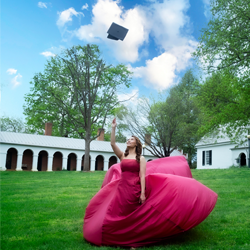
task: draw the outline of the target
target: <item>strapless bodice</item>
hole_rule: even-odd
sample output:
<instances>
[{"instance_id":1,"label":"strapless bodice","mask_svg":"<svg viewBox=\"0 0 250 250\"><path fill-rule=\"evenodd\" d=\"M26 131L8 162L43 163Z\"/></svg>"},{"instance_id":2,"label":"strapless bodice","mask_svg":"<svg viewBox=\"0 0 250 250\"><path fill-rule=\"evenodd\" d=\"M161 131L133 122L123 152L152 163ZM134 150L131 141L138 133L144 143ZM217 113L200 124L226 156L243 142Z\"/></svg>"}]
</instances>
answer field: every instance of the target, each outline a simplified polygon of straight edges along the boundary
<instances>
[{"instance_id":1,"label":"strapless bodice","mask_svg":"<svg viewBox=\"0 0 250 250\"><path fill-rule=\"evenodd\" d=\"M137 173L138 174L140 170L140 164L134 159L123 159L121 162L121 169L122 173L127 172L133 173Z\"/></svg>"}]
</instances>

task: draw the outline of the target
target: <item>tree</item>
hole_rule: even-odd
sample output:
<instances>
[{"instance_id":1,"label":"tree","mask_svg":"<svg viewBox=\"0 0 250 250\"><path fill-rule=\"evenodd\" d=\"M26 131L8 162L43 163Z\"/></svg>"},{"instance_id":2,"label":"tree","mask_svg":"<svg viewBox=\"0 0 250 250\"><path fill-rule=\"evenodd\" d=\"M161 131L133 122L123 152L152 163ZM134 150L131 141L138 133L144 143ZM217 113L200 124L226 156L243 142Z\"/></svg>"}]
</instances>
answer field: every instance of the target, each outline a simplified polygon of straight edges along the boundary
<instances>
[{"instance_id":1,"label":"tree","mask_svg":"<svg viewBox=\"0 0 250 250\"><path fill-rule=\"evenodd\" d=\"M177 144L179 148L183 149L184 152L188 154L188 158L189 166L192 167L193 162L196 157L197 150L195 146L201 137L197 132L201 124L199 119L200 109L195 100L196 96L198 96L200 88L198 80L194 76L192 70L187 70L187 71L182 78L180 83L176 87L178 95L181 97L182 115L182 122L179 129L178 133L179 139Z\"/></svg>"},{"instance_id":2,"label":"tree","mask_svg":"<svg viewBox=\"0 0 250 250\"><path fill-rule=\"evenodd\" d=\"M244 91L245 86L240 82L240 80L227 70L214 73L206 79L204 83L200 85L199 96L198 94L196 98L197 104L201 110L200 115L201 125L199 129L199 134L203 136L210 133L214 133L220 129L230 137L234 141L240 143L237 139L241 137L242 132L246 130L250 123L249 116L250 118L250 103L249 101L250 91L248 91L248 98L246 95L247 91Z\"/></svg>"},{"instance_id":3,"label":"tree","mask_svg":"<svg viewBox=\"0 0 250 250\"><path fill-rule=\"evenodd\" d=\"M201 94L198 99L203 111L204 124L199 131L202 134L215 130L222 126L231 139L236 139L238 133L242 133L242 129L250 126L249 112L250 80L250 72L249 68L250 62L250 0L212 0L211 7L212 18L209 22L206 28L203 29L199 44L194 56L201 61L208 73L213 73L206 80L201 89Z\"/></svg>"},{"instance_id":4,"label":"tree","mask_svg":"<svg viewBox=\"0 0 250 250\"><path fill-rule=\"evenodd\" d=\"M130 108L132 107L125 107L125 111L121 114L121 119L124 124L127 124L129 132L133 135L137 135L143 143L145 141L145 143L150 147L147 148L154 156L159 157L164 157L164 151L159 148L159 144L157 140L157 132L158 132L152 124L150 127L149 117L151 109L151 107L155 104L151 104L147 98L140 98L136 107ZM147 143L145 140L145 134L150 134L152 139L151 142L147 141ZM158 106L160 106L159 103Z\"/></svg>"},{"instance_id":5,"label":"tree","mask_svg":"<svg viewBox=\"0 0 250 250\"><path fill-rule=\"evenodd\" d=\"M206 67L209 71L219 70L227 68L238 72L239 73L243 74L242 70L245 69L245 73L249 76L250 54L250 0L213 0L211 3L211 8L212 18L209 22L206 28L202 29L201 33L200 42L194 55L195 57L200 59L205 63Z\"/></svg>"},{"instance_id":6,"label":"tree","mask_svg":"<svg viewBox=\"0 0 250 250\"><path fill-rule=\"evenodd\" d=\"M52 135L54 136L69 137L78 138L82 138L80 134L75 131L75 127L71 121L69 116L65 110L61 106L57 105L57 100L55 100L53 96L49 95L50 99L48 101L47 91L44 86L40 84L40 78L45 76L38 74L33 78L34 82L30 83L34 86L31 89L31 93L27 94L25 97L24 113L27 117L26 116L27 123L32 133L44 134L44 128L46 122L52 122L53 126ZM75 96L71 95L67 98L71 98L70 99L67 104L72 106L70 107L73 108L75 104L73 101L74 97Z\"/></svg>"},{"instance_id":7,"label":"tree","mask_svg":"<svg viewBox=\"0 0 250 250\"><path fill-rule=\"evenodd\" d=\"M196 134L199 125L198 122L198 109L194 101L194 98L197 93L198 83L196 79L195 79L191 70L189 70L183 77L181 82L170 90L168 95L165 99L163 95L160 95L160 100L151 102L147 98L141 99L135 111L131 110L125 115L126 122L129 126L129 130L136 135L143 141L145 140L145 134L151 134L151 142L147 148L152 154L158 157L168 157L175 149L180 148L184 149L189 155L188 161L191 167L192 160L196 154L195 145L198 142L199 138Z\"/></svg>"},{"instance_id":8,"label":"tree","mask_svg":"<svg viewBox=\"0 0 250 250\"><path fill-rule=\"evenodd\" d=\"M19 133L28 133L29 131L26 125L21 118L16 118L3 116L0 120L0 127L1 127L0 131L14 132Z\"/></svg>"},{"instance_id":9,"label":"tree","mask_svg":"<svg viewBox=\"0 0 250 250\"><path fill-rule=\"evenodd\" d=\"M174 93L170 93L170 97L167 98L167 100L155 101L151 104L148 98L141 98L138 103L136 110L128 109L127 115L124 118L124 122L128 124L128 128L131 133L137 136L148 145L147 150L157 157L167 157L178 147L173 144L173 139L178 133L179 124L182 122L180 114L181 113L181 109L179 96ZM151 141L146 141L146 135L151 135ZM175 138L175 143L177 143L177 138Z\"/></svg>"},{"instance_id":10,"label":"tree","mask_svg":"<svg viewBox=\"0 0 250 250\"><path fill-rule=\"evenodd\" d=\"M153 137L156 141L156 143L153 147L154 152L157 152L160 157L168 157L174 150L178 148L179 138L178 133L180 125L183 121L181 116L182 112L181 99L177 92L175 88L172 88L168 96L165 101L160 101L153 104L150 108L148 119L150 124L148 132L154 135Z\"/></svg>"},{"instance_id":11,"label":"tree","mask_svg":"<svg viewBox=\"0 0 250 250\"><path fill-rule=\"evenodd\" d=\"M32 123L35 118L39 122L39 116L43 115L43 119L47 119L59 125L56 133L65 134L68 136L76 136L85 139L84 171L88 170L89 160L90 142L97 137L97 129L104 127L108 116L113 115L115 107L119 104L116 93L117 89L123 86L129 87L131 74L124 65L120 64L116 66L106 65L101 55L97 45L87 45L85 46L75 46L66 50L59 56L53 57L45 66L44 73L39 73L35 75L31 83L33 86L30 94L26 95L25 113L28 117L28 123Z\"/></svg>"}]
</instances>

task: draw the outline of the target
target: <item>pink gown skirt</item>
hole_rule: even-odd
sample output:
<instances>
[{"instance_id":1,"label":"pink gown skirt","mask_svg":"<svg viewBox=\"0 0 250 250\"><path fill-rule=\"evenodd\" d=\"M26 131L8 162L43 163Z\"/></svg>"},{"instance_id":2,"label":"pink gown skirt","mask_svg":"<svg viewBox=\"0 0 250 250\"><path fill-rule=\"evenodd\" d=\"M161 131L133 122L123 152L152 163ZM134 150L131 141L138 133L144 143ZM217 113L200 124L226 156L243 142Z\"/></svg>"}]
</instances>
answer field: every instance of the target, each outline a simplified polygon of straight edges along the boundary
<instances>
[{"instance_id":1,"label":"pink gown skirt","mask_svg":"<svg viewBox=\"0 0 250 250\"><path fill-rule=\"evenodd\" d=\"M96 245L111 245L120 246L137 247L158 242L165 239L170 236L186 231L194 227L200 223L208 216L215 206L217 199L217 194L210 189L199 182L192 178L191 172L186 160L183 156L174 156L176 157L161 158L147 163L146 180L146 202L142 204L139 203L140 191L141 190L139 174L140 166L136 160L129 159L125 159L119 164L113 165L108 171L104 179L101 190L92 198L86 210L84 219L83 232L84 238L88 241Z\"/></svg>"}]
</instances>

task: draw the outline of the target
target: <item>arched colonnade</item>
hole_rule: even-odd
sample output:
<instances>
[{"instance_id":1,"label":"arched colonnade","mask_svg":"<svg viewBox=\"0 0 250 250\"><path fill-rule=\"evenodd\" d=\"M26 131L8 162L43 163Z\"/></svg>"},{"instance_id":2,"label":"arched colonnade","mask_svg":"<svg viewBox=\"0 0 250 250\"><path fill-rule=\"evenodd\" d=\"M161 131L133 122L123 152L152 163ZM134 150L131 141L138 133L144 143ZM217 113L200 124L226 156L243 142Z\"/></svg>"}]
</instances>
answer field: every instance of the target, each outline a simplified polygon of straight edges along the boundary
<instances>
[{"instance_id":1,"label":"arched colonnade","mask_svg":"<svg viewBox=\"0 0 250 250\"><path fill-rule=\"evenodd\" d=\"M70 150L66 150L50 149L46 148L42 149L34 148L15 147L11 146L12 147L6 148L5 152L1 151L1 167L5 165L5 169L2 167L2 170L17 170L22 171L22 170L33 171L58 171L63 170L74 171L79 171L83 170L84 158L84 151L71 152ZM118 162L118 158L110 153L90 152L90 163L88 169L92 171L101 170L109 170L107 169Z\"/></svg>"}]
</instances>

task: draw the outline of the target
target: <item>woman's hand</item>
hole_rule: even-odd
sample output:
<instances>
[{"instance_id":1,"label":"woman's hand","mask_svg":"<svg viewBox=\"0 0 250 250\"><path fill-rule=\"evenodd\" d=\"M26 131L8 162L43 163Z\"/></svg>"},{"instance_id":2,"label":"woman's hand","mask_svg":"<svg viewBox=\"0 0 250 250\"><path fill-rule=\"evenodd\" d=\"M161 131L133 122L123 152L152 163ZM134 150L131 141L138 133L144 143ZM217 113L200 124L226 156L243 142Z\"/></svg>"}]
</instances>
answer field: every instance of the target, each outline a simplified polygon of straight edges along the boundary
<instances>
[{"instance_id":1,"label":"woman's hand","mask_svg":"<svg viewBox=\"0 0 250 250\"><path fill-rule=\"evenodd\" d=\"M116 122L116 118L114 118L111 125L112 126L111 135L111 146L114 152L120 160L122 159L124 154L119 148L116 144L115 139L115 129L117 125Z\"/></svg>"},{"instance_id":2,"label":"woman's hand","mask_svg":"<svg viewBox=\"0 0 250 250\"><path fill-rule=\"evenodd\" d=\"M111 125L113 127L111 128L116 128L117 124L116 122L116 118L114 118Z\"/></svg>"},{"instance_id":3,"label":"woman's hand","mask_svg":"<svg viewBox=\"0 0 250 250\"><path fill-rule=\"evenodd\" d=\"M143 204L146 200L145 194L141 193L140 200L139 198L139 203Z\"/></svg>"}]
</instances>

